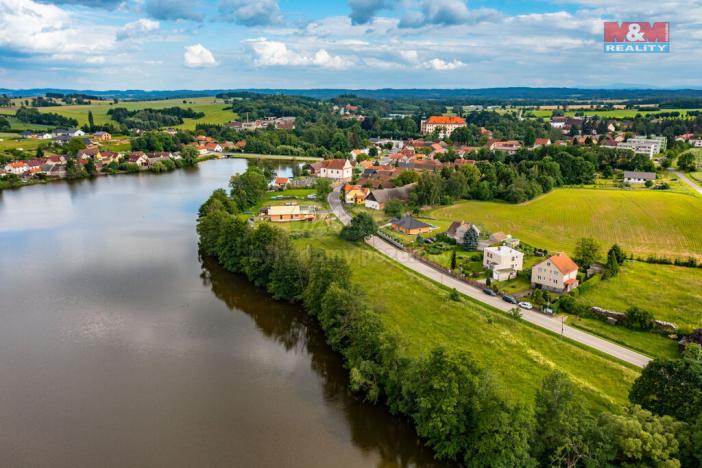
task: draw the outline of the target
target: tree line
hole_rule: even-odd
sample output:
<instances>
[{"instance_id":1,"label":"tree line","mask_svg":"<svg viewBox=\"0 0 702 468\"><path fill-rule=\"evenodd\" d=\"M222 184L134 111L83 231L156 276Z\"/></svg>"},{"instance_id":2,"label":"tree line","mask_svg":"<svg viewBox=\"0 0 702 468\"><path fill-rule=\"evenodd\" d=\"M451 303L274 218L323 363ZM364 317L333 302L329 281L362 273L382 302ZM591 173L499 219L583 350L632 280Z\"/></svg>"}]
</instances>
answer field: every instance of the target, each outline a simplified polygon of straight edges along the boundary
<instances>
[{"instance_id":1,"label":"tree line","mask_svg":"<svg viewBox=\"0 0 702 468\"><path fill-rule=\"evenodd\" d=\"M658 361L647 368L632 389L629 406L597 415L587 409L575 386L565 374L555 370L545 377L531 407L511 403L502 396L499 378L481 366L467 353L451 351L438 347L421 356L410 356L402 350L408 346L397 334L388 330L359 285L352 278L350 266L344 258L315 248L297 251L288 233L268 223L251 226L240 214L262 200L266 176L260 168L250 167L245 174L232 177L229 193L222 189L216 190L200 208L197 225L201 253L215 257L225 269L243 274L258 287L265 288L275 299L301 303L309 315L319 322L331 347L342 355L349 370L351 388L371 402L386 402L392 413L406 416L413 422L418 434L434 451L437 458L459 462L467 466L645 466L694 467L702 463L702 355L699 347L691 346L682 359ZM681 399L686 399L684 407L675 404ZM672 368L676 379L668 379Z\"/></svg>"}]
</instances>

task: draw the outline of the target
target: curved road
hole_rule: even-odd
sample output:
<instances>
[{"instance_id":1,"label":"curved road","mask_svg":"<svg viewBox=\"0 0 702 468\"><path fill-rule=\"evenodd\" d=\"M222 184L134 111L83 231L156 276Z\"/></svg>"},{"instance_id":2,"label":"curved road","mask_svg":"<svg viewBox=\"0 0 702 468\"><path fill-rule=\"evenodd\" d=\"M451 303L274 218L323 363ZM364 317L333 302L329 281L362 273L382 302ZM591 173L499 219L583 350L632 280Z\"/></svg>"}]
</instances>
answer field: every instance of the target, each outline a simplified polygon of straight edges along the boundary
<instances>
[{"instance_id":1,"label":"curved road","mask_svg":"<svg viewBox=\"0 0 702 468\"><path fill-rule=\"evenodd\" d=\"M458 291L482 303L486 304L504 312L508 312L515 306L505 302L500 298L486 295L480 289L458 280L431 267L417 260L407 253L395 247L376 236L372 236L366 243L370 246L406 267L426 277ZM560 319L532 311L522 309L522 318L526 321L550 331L564 336L572 340L639 367L643 367L652 359L641 354L570 326L563 324ZM340 187L336 187L327 198L333 212L345 226L351 219L350 215L346 212L340 199Z\"/></svg>"},{"instance_id":2,"label":"curved road","mask_svg":"<svg viewBox=\"0 0 702 468\"><path fill-rule=\"evenodd\" d=\"M702 188L694 182L684 174L682 172L669 169L672 172L679 178L697 192L702 195Z\"/></svg>"}]
</instances>

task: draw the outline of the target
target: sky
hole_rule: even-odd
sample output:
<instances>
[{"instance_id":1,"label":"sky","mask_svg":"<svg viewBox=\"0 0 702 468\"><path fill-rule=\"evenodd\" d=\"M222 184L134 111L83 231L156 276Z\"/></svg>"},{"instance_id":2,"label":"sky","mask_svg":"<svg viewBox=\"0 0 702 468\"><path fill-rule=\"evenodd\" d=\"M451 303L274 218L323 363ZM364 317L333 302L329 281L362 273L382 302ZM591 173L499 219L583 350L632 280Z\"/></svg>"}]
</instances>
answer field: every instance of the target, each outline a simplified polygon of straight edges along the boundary
<instances>
[{"instance_id":1,"label":"sky","mask_svg":"<svg viewBox=\"0 0 702 468\"><path fill-rule=\"evenodd\" d=\"M702 0L683 1L665 0L499 0L111 0L0 0L0 88L141 89L332 88L472 88L514 86L553 87L610 87L702 88ZM671 50L669 54L603 54L603 21L670 21Z\"/></svg>"}]
</instances>

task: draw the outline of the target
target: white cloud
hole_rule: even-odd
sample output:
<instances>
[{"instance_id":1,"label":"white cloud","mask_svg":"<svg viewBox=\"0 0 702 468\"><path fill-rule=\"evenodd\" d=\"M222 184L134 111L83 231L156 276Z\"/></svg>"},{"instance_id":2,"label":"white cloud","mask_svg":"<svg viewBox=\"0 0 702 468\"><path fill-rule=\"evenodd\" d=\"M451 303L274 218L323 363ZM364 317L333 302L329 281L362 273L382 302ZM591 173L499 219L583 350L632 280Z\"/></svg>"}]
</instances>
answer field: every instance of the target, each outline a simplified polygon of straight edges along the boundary
<instances>
[{"instance_id":1,"label":"white cloud","mask_svg":"<svg viewBox=\"0 0 702 468\"><path fill-rule=\"evenodd\" d=\"M301 52L288 48L284 42L269 40L265 38L245 40L244 44L250 48L254 56L254 65L259 66L317 66L322 68L335 69L344 69L353 65L353 61L347 58L341 56L329 54L325 49L320 49L311 54Z\"/></svg>"},{"instance_id":2,"label":"white cloud","mask_svg":"<svg viewBox=\"0 0 702 468\"><path fill-rule=\"evenodd\" d=\"M81 24L68 12L54 5L46 4L40 4L31 0L0 0L0 47L5 49L24 54L42 54L46 55L63 54L83 57L105 53L114 47L114 35L111 28L96 28L91 24Z\"/></svg>"},{"instance_id":3,"label":"white cloud","mask_svg":"<svg viewBox=\"0 0 702 468\"><path fill-rule=\"evenodd\" d=\"M405 61L413 63L418 61L419 55L418 57L418 52L415 50L403 50L398 52L400 55Z\"/></svg>"},{"instance_id":4,"label":"white cloud","mask_svg":"<svg viewBox=\"0 0 702 468\"><path fill-rule=\"evenodd\" d=\"M160 23L157 21L143 18L136 21L126 24L116 35L117 40L123 40L134 37L139 37L150 32L160 29Z\"/></svg>"},{"instance_id":5,"label":"white cloud","mask_svg":"<svg viewBox=\"0 0 702 468\"><path fill-rule=\"evenodd\" d=\"M439 71L444 71L455 70L464 67L466 64L459 60L455 59L449 62L443 60L438 58L434 58L424 63L424 67Z\"/></svg>"},{"instance_id":6,"label":"white cloud","mask_svg":"<svg viewBox=\"0 0 702 468\"><path fill-rule=\"evenodd\" d=\"M184 65L190 68L196 68L213 67L219 65L211 51L204 47L202 44L199 43L194 45L185 47L184 58Z\"/></svg>"}]
</instances>

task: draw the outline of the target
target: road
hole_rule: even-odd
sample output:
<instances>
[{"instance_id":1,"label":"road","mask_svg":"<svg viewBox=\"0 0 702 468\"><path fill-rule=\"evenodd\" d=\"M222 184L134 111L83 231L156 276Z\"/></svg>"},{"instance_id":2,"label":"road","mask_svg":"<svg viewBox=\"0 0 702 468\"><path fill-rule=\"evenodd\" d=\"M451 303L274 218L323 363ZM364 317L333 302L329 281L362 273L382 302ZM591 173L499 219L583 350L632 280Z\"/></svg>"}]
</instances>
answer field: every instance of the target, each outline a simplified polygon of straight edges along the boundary
<instances>
[{"instance_id":1,"label":"road","mask_svg":"<svg viewBox=\"0 0 702 468\"><path fill-rule=\"evenodd\" d=\"M381 253L419 274L442 284L476 300L504 312L508 312L515 306L507 303L498 297L488 296L479 289L441 272L417 260L406 252L393 246L376 236L372 236L366 243ZM535 325L607 354L618 359L639 367L643 367L652 359L641 354L570 326L563 324L561 318L548 316L541 313L522 309L522 319ZM328 196L328 201L333 212L344 225L348 224L351 218L344 208L340 198L340 187L338 187Z\"/></svg>"},{"instance_id":2,"label":"road","mask_svg":"<svg viewBox=\"0 0 702 468\"><path fill-rule=\"evenodd\" d=\"M672 170L673 169L668 169L672 172L679 178L684 182L689 185L692 189L696 191L700 194L702 195L702 188L689 178L681 172Z\"/></svg>"}]
</instances>

